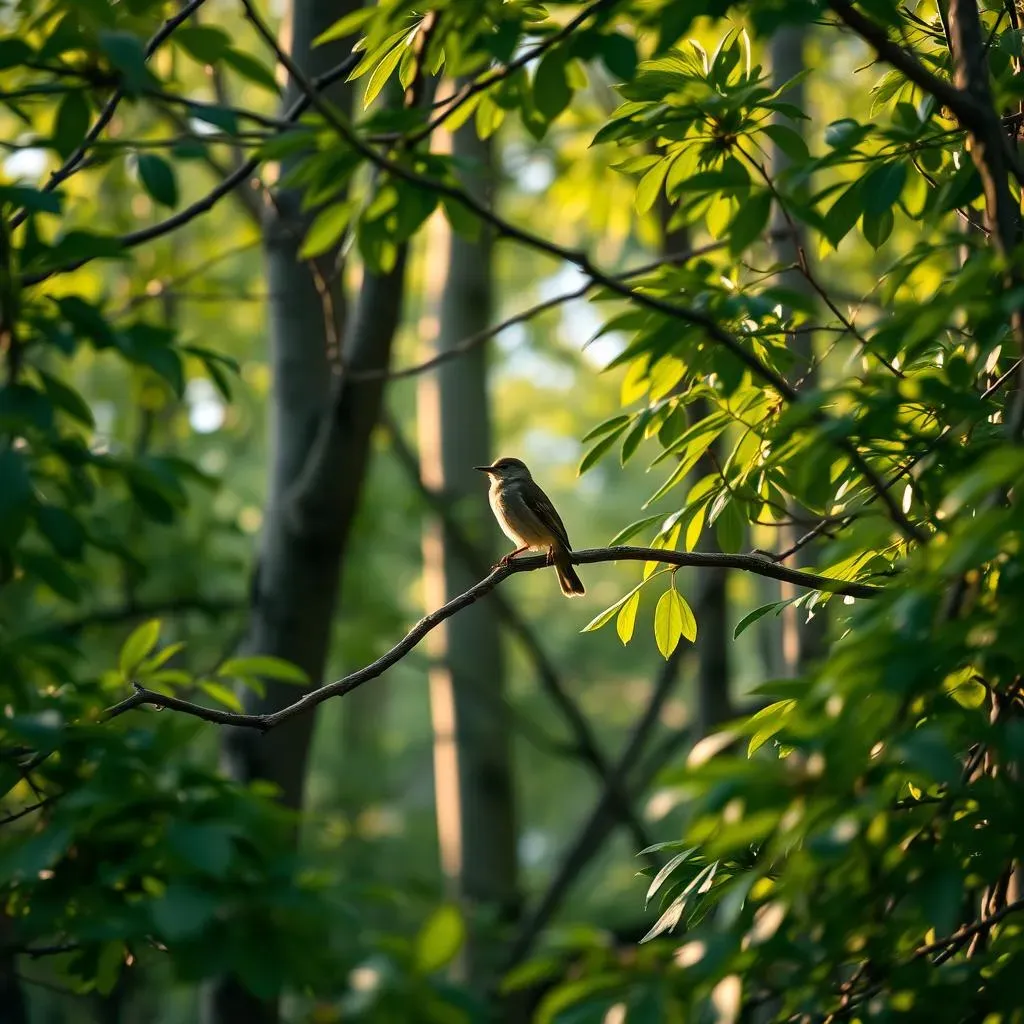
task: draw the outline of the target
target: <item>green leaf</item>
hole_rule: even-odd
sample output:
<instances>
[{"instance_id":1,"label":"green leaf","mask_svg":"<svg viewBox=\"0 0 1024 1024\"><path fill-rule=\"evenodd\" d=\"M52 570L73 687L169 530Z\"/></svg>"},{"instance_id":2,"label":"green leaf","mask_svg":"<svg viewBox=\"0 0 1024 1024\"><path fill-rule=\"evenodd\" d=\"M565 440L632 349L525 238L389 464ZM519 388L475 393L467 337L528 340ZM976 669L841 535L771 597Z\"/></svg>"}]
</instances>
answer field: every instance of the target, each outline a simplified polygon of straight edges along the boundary
<instances>
[{"instance_id":1,"label":"green leaf","mask_svg":"<svg viewBox=\"0 0 1024 1024\"><path fill-rule=\"evenodd\" d=\"M62 159L66 159L82 142L89 128L91 114L89 105L84 91L67 92L58 109L53 130L53 140L54 146Z\"/></svg>"},{"instance_id":2,"label":"green leaf","mask_svg":"<svg viewBox=\"0 0 1024 1024\"><path fill-rule=\"evenodd\" d=\"M57 595L71 602L79 602L82 597L81 587L78 582L65 568L65 560L40 552L23 550L18 553L18 560L27 576L35 578Z\"/></svg>"},{"instance_id":3,"label":"green leaf","mask_svg":"<svg viewBox=\"0 0 1024 1024\"><path fill-rule=\"evenodd\" d=\"M730 552L739 551L743 545L746 522L742 511L736 500L728 502L715 519L714 523L719 546L723 552Z\"/></svg>"},{"instance_id":4,"label":"green leaf","mask_svg":"<svg viewBox=\"0 0 1024 1024\"><path fill-rule=\"evenodd\" d=\"M863 207L865 214L879 215L888 211L899 199L907 178L907 165L903 160L883 164L872 171L865 179L863 185Z\"/></svg>"},{"instance_id":5,"label":"green leaf","mask_svg":"<svg viewBox=\"0 0 1024 1024\"><path fill-rule=\"evenodd\" d=\"M440 970L450 963L458 953L465 940L466 930L461 912L453 905L445 904L436 908L418 932L414 945L414 959L415 969L420 975L430 974Z\"/></svg>"},{"instance_id":6,"label":"green leaf","mask_svg":"<svg viewBox=\"0 0 1024 1024\"><path fill-rule=\"evenodd\" d=\"M762 127L761 131L768 136L785 155L795 162L800 163L808 160L810 155L805 140L797 131L782 124L770 124Z\"/></svg>"},{"instance_id":7,"label":"green leaf","mask_svg":"<svg viewBox=\"0 0 1024 1024\"><path fill-rule=\"evenodd\" d=\"M148 656L155 646L159 637L161 624L159 619L152 619L138 626L128 637L121 649L119 657L119 668L122 676L127 680L141 662Z\"/></svg>"},{"instance_id":8,"label":"green leaf","mask_svg":"<svg viewBox=\"0 0 1024 1024\"><path fill-rule=\"evenodd\" d=\"M609 607L593 618L580 632L594 631L606 624L617 614L620 608L636 594L650 580L644 579L629 592ZM652 575L649 579L668 571L668 569L662 569Z\"/></svg>"},{"instance_id":9,"label":"green leaf","mask_svg":"<svg viewBox=\"0 0 1024 1024\"><path fill-rule=\"evenodd\" d=\"M862 191L862 180L858 179L843 192L825 215L823 229L825 236L835 249L857 222L863 212Z\"/></svg>"},{"instance_id":10,"label":"green leaf","mask_svg":"<svg viewBox=\"0 0 1024 1024\"><path fill-rule=\"evenodd\" d=\"M866 239L876 251L887 241L894 227L894 216L891 209L887 209L879 213L865 213L862 222L862 231Z\"/></svg>"},{"instance_id":11,"label":"green leaf","mask_svg":"<svg viewBox=\"0 0 1024 1024\"><path fill-rule=\"evenodd\" d=\"M81 560L86 539L85 529L79 521L65 509L52 505L41 505L36 508L35 516L38 528L59 556L76 561Z\"/></svg>"},{"instance_id":12,"label":"green leaf","mask_svg":"<svg viewBox=\"0 0 1024 1024\"><path fill-rule=\"evenodd\" d=\"M22 39L15 37L11 37L0 40L0 70L4 70L24 63L34 57L34 50Z\"/></svg>"},{"instance_id":13,"label":"green leaf","mask_svg":"<svg viewBox=\"0 0 1024 1024\"><path fill-rule=\"evenodd\" d=\"M322 254L339 242L351 220L354 210L352 201L345 201L332 205L321 211L313 221L299 251L299 258L310 259Z\"/></svg>"},{"instance_id":14,"label":"green leaf","mask_svg":"<svg viewBox=\"0 0 1024 1024\"><path fill-rule=\"evenodd\" d=\"M653 208L657 200L670 164L668 160L662 160L647 171L637 186L634 205L638 213L644 214Z\"/></svg>"},{"instance_id":15,"label":"green leaf","mask_svg":"<svg viewBox=\"0 0 1024 1024\"><path fill-rule=\"evenodd\" d=\"M589 451L585 455L581 461L577 471L577 476L581 476L589 469L598 462L601 458L617 440L618 432L615 432L604 437Z\"/></svg>"},{"instance_id":16,"label":"green leaf","mask_svg":"<svg viewBox=\"0 0 1024 1024\"><path fill-rule=\"evenodd\" d=\"M683 614L679 596L674 587L670 587L660 598L656 607L654 619L654 633L658 648L663 657L667 659L675 649L683 633Z\"/></svg>"},{"instance_id":17,"label":"green leaf","mask_svg":"<svg viewBox=\"0 0 1024 1024\"><path fill-rule=\"evenodd\" d=\"M728 232L730 253L738 255L754 242L760 239L768 222L771 211L772 197L768 191L753 192L746 199L741 199L739 209L729 226Z\"/></svg>"},{"instance_id":18,"label":"green leaf","mask_svg":"<svg viewBox=\"0 0 1024 1024\"><path fill-rule=\"evenodd\" d=\"M276 95L280 92L280 87L272 69L245 51L231 47L223 54L222 61L244 78Z\"/></svg>"},{"instance_id":19,"label":"green leaf","mask_svg":"<svg viewBox=\"0 0 1024 1024\"><path fill-rule=\"evenodd\" d=\"M230 827L216 824L198 824L176 821L167 829L167 841L169 846L193 867L216 878L222 878L229 867L232 858L234 846Z\"/></svg>"},{"instance_id":20,"label":"green leaf","mask_svg":"<svg viewBox=\"0 0 1024 1024\"><path fill-rule=\"evenodd\" d=\"M779 732L784 726L787 718L798 705L795 699L790 698L776 702L761 710L747 720L744 724L744 731L748 731L753 733L748 744L747 757L751 756L766 742Z\"/></svg>"},{"instance_id":21,"label":"green leaf","mask_svg":"<svg viewBox=\"0 0 1024 1024\"><path fill-rule=\"evenodd\" d=\"M158 203L167 207L175 207L178 201L178 188L174 169L168 161L153 153L142 153L137 158L137 168L140 181L148 194Z\"/></svg>"},{"instance_id":22,"label":"green leaf","mask_svg":"<svg viewBox=\"0 0 1024 1024\"><path fill-rule=\"evenodd\" d=\"M211 680L202 680L199 685L206 693L219 703L238 713L244 713L244 708L237 694L229 687Z\"/></svg>"},{"instance_id":23,"label":"green leaf","mask_svg":"<svg viewBox=\"0 0 1024 1024\"><path fill-rule=\"evenodd\" d=\"M533 84L533 97L534 105L547 122L553 121L569 105L573 94L566 75L566 56L563 50L554 49L549 51L542 57L535 74Z\"/></svg>"},{"instance_id":24,"label":"green leaf","mask_svg":"<svg viewBox=\"0 0 1024 1024\"><path fill-rule=\"evenodd\" d=\"M380 92L393 72L397 67L406 49L405 42L401 42L389 51L377 65L368 80L364 96L363 105L364 109L368 108Z\"/></svg>"},{"instance_id":25,"label":"green leaf","mask_svg":"<svg viewBox=\"0 0 1024 1024\"><path fill-rule=\"evenodd\" d=\"M735 640L748 628L771 611L783 608L789 601L780 601L766 604L759 607L750 612L742 618L735 628L733 636Z\"/></svg>"},{"instance_id":26,"label":"green leaf","mask_svg":"<svg viewBox=\"0 0 1024 1024\"><path fill-rule=\"evenodd\" d=\"M177 28L172 37L174 43L180 46L199 63L213 65L221 59L229 47L231 40L228 33L218 28L206 25L188 25Z\"/></svg>"},{"instance_id":27,"label":"green leaf","mask_svg":"<svg viewBox=\"0 0 1024 1024\"><path fill-rule=\"evenodd\" d=\"M122 31L99 32L99 40L101 48L115 68L121 73L123 85L129 94L137 94L147 82L149 77L145 64L144 50L141 40L131 33Z\"/></svg>"},{"instance_id":28,"label":"green leaf","mask_svg":"<svg viewBox=\"0 0 1024 1024\"><path fill-rule=\"evenodd\" d=\"M271 655L251 655L228 659L217 669L217 675L224 677L236 676L246 676L265 677L278 681L306 685L310 681L304 670L288 661Z\"/></svg>"},{"instance_id":29,"label":"green leaf","mask_svg":"<svg viewBox=\"0 0 1024 1024\"><path fill-rule=\"evenodd\" d=\"M585 443L603 435L612 432L619 433L630 421L630 416L626 415L616 415L604 421L593 428L581 439L581 443Z\"/></svg>"},{"instance_id":30,"label":"green leaf","mask_svg":"<svg viewBox=\"0 0 1024 1024\"><path fill-rule=\"evenodd\" d=\"M9 449L0 449L0 549L11 546L17 541L27 524L29 512L32 502L32 486L26 458L20 451Z\"/></svg>"},{"instance_id":31,"label":"green leaf","mask_svg":"<svg viewBox=\"0 0 1024 1024\"><path fill-rule=\"evenodd\" d=\"M641 596L638 589L627 600L619 610L616 621L617 633L623 645L628 644L633 634Z\"/></svg>"},{"instance_id":32,"label":"green leaf","mask_svg":"<svg viewBox=\"0 0 1024 1024\"><path fill-rule=\"evenodd\" d=\"M213 897L193 887L172 881L161 899L153 903L151 911L154 923L159 935L172 943L190 937L202 931L208 922L212 920L218 906Z\"/></svg>"},{"instance_id":33,"label":"green leaf","mask_svg":"<svg viewBox=\"0 0 1024 1024\"><path fill-rule=\"evenodd\" d=\"M637 46L634 40L620 33L616 32L600 37L598 45L602 61L611 73L624 81L630 81L635 75L638 61Z\"/></svg>"},{"instance_id":34,"label":"green leaf","mask_svg":"<svg viewBox=\"0 0 1024 1024\"><path fill-rule=\"evenodd\" d=\"M45 392L53 404L86 426L93 427L94 421L90 407L80 393L55 377L41 370L36 370L43 383Z\"/></svg>"},{"instance_id":35,"label":"green leaf","mask_svg":"<svg viewBox=\"0 0 1024 1024\"><path fill-rule=\"evenodd\" d=\"M651 882L646 894L644 904L646 908L650 901L675 869L697 851L697 847L690 847L676 854L661 867Z\"/></svg>"},{"instance_id":36,"label":"green leaf","mask_svg":"<svg viewBox=\"0 0 1024 1024\"><path fill-rule=\"evenodd\" d=\"M333 23L330 27L315 38L312 44L316 47L335 40L345 38L355 33L364 24L373 17L377 10L374 6L368 6L348 13Z\"/></svg>"}]
</instances>

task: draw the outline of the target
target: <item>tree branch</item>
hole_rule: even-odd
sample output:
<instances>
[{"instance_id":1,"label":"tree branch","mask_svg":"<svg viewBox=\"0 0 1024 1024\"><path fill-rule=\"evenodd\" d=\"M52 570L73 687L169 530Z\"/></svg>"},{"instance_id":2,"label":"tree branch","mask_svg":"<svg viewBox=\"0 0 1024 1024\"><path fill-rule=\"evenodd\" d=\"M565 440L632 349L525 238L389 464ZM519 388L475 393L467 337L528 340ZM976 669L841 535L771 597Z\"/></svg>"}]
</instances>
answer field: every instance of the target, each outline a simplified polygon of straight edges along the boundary
<instances>
[{"instance_id":1,"label":"tree branch","mask_svg":"<svg viewBox=\"0 0 1024 1024\"><path fill-rule=\"evenodd\" d=\"M530 320L553 308L586 295L597 286L598 281L591 279L578 288L546 300L518 313L495 325L468 337L457 344L418 364L395 370L378 370L358 371L344 367L350 379L356 381L381 379L394 380L416 376L433 369L445 362L460 357L511 327ZM647 263L616 275L617 280L625 281L647 273L667 264L679 264L725 247L723 242L713 242L688 251L669 255L661 259Z\"/></svg>"},{"instance_id":2,"label":"tree branch","mask_svg":"<svg viewBox=\"0 0 1024 1024\"><path fill-rule=\"evenodd\" d=\"M121 236L119 240L123 248L130 248L159 238L176 230L212 208L220 200L244 182L259 167L260 159L254 156L237 168L206 195L172 216L156 224ZM336 67L315 79L315 89L322 89L347 76L359 61L361 54L356 53L350 55ZM55 275L70 272L90 262L92 258L84 258L62 266L22 277L23 286L38 284ZM301 95L286 113L284 120L293 125L309 107L311 102L309 95Z\"/></svg>"},{"instance_id":3,"label":"tree branch","mask_svg":"<svg viewBox=\"0 0 1024 1024\"><path fill-rule=\"evenodd\" d=\"M382 674L401 660L432 630L459 611L485 596L511 575L548 567L545 554L514 559L506 565L497 565L487 576L465 592L424 617L391 649L372 663L340 679L320 687L276 712L264 714L243 714L212 709L178 698L154 692L136 684L133 695L107 710L105 718L109 720L143 705L174 710L218 724L238 726L265 732L331 698L344 695ZM576 550L572 556L576 564L616 561L658 562L679 567L725 568L741 570L789 582L797 586L860 598L871 598L882 594L882 588L867 584L842 581L782 566L756 555L669 551L660 549L626 546Z\"/></svg>"},{"instance_id":4,"label":"tree branch","mask_svg":"<svg viewBox=\"0 0 1024 1024\"><path fill-rule=\"evenodd\" d=\"M54 171L42 187L43 193L52 191L77 171L89 149L112 119L121 100L125 94L123 86L118 86L107 101L81 143L68 157L59 169ZM201 7L205 0L190 0L177 13L166 19L147 43L144 50L144 57L147 61L182 23L187 20ZM29 214L24 209L10 220L12 229L21 224Z\"/></svg>"}]
</instances>

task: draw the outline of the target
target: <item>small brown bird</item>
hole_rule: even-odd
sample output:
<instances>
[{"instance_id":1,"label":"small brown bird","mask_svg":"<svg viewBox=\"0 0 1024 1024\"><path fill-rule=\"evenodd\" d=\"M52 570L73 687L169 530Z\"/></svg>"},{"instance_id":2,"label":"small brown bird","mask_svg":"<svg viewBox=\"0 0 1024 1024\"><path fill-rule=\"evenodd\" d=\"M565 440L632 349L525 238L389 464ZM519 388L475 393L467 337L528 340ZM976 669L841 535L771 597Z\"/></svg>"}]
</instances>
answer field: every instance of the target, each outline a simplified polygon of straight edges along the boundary
<instances>
[{"instance_id":1,"label":"small brown bird","mask_svg":"<svg viewBox=\"0 0 1024 1024\"><path fill-rule=\"evenodd\" d=\"M499 564L506 565L515 555L530 550L546 550L549 564L554 565L562 592L569 597L584 595L585 589L572 564L570 554L572 550L565 527L549 498L533 479L527 466L518 458L502 457L489 466L473 467L490 475L489 503L502 530L517 546L516 550L502 557Z\"/></svg>"}]
</instances>

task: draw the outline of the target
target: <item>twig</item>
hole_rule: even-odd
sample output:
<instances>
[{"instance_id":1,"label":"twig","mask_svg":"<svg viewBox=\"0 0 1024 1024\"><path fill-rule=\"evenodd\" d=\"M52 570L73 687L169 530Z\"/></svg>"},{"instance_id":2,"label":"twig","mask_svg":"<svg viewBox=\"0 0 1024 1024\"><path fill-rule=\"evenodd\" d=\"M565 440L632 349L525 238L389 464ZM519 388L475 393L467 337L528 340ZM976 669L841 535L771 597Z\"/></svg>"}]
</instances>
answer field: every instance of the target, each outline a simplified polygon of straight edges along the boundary
<instances>
[{"instance_id":1,"label":"twig","mask_svg":"<svg viewBox=\"0 0 1024 1024\"><path fill-rule=\"evenodd\" d=\"M346 369L350 379L356 381L385 379L392 380L407 378L424 373L452 359L462 356L509 328L532 319L551 309L584 296L599 284L596 280L590 279L578 288L546 300L518 313L495 325L468 337L450 348L416 365L395 370L377 370L355 371ZM652 271L668 263L682 263L722 248L725 243L715 242L688 251L670 255L615 275L617 280L625 281Z\"/></svg>"},{"instance_id":2,"label":"twig","mask_svg":"<svg viewBox=\"0 0 1024 1024\"><path fill-rule=\"evenodd\" d=\"M549 566L545 554L513 559L509 564L500 564L471 588L424 617L390 650L370 664L342 678L313 690L295 702L273 713L261 714L244 714L213 709L149 690L137 684L132 695L106 711L107 721L142 705L174 710L215 723L250 728L265 732L331 698L344 695L382 674L397 663L439 624L492 591L508 577L520 572L537 570ZM618 561L658 562L681 567L730 568L778 579L800 586L854 597L871 598L883 593L882 587L836 580L780 565L755 555L668 551L660 549L626 546L573 551L573 561L578 564Z\"/></svg>"}]
</instances>

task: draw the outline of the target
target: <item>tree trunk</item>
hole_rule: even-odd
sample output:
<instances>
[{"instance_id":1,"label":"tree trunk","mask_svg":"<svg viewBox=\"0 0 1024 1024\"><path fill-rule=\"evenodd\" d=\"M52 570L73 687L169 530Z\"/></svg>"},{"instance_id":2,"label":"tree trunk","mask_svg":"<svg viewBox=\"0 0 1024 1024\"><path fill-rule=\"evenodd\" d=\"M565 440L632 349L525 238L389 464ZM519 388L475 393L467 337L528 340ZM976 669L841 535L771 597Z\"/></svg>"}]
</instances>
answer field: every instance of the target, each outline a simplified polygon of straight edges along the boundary
<instances>
[{"instance_id":1,"label":"tree trunk","mask_svg":"<svg viewBox=\"0 0 1024 1024\"><path fill-rule=\"evenodd\" d=\"M730 684L729 637L727 586L728 573L723 571L703 571L696 574L694 613L698 623L696 699L692 737L695 741L705 735L717 724L731 717L733 713L729 690ZM661 251L663 256L686 251L689 247L689 238L685 230L672 230L669 226L673 209L662 194L658 209L662 232ZM716 440L695 466L695 478L699 479L716 471L721 462L721 443ZM706 527L696 548L703 552L720 552L713 527ZM706 403L701 400L694 404L694 419L703 418L709 412Z\"/></svg>"},{"instance_id":2,"label":"tree trunk","mask_svg":"<svg viewBox=\"0 0 1024 1024\"><path fill-rule=\"evenodd\" d=\"M392 272L378 276L366 272L351 322L345 317L337 251L319 258L315 271L297 255L308 221L296 192L277 192L264 227L269 298L270 354L273 382L270 412L270 469L265 516L251 598L251 619L244 651L280 656L304 668L315 687L323 677L345 548L360 497L368 459L369 438L380 411L382 383L345 381L336 363L340 348L345 362L357 370L386 368L401 307L405 261L403 249ZM282 803L300 809L314 716L300 715L264 736L240 730L226 733L224 753L229 772L240 781L268 780L279 786ZM293 0L290 39L285 44L299 66L312 78L338 63L349 53L351 41L313 48L312 40L340 17L362 5L356 0ZM259 1001L235 978L218 982L206 1012L218 1024L272 1024L278 1020L277 1000ZM266 713L298 698L300 689L267 681L266 697L246 696L247 711ZM348 91L334 89L330 99L344 107ZM297 86L289 82L284 105L294 101Z\"/></svg>"},{"instance_id":3,"label":"tree trunk","mask_svg":"<svg viewBox=\"0 0 1024 1024\"><path fill-rule=\"evenodd\" d=\"M826 609L818 606L809 622L804 608L790 605L782 612L783 634L783 654L787 673L801 672L824 652L826 640ZM771 41L771 59L774 86L778 88L795 78L804 69L804 50L807 31L805 25L783 27L776 32ZM797 222L789 223L776 202L772 222L774 255L777 262L784 265L796 264L800 258L808 259L804 234ZM818 375L814 362L813 334L790 334L787 344L797 357L793 376L802 379L804 388L814 388ZM789 510L798 522L781 530L782 547L788 548L811 527L805 522L812 518L804 508L795 505ZM803 271L793 268L779 274L780 284L802 294L813 295L814 291ZM809 544L794 556L798 567L814 566L818 544ZM806 100L802 83L798 82L788 91L787 100L803 109ZM777 176L789 161L779 147L774 147L771 158L772 173ZM798 592L792 585L782 583L779 591L783 599L795 597ZM787 126L803 134L803 121L787 122Z\"/></svg>"},{"instance_id":4,"label":"tree trunk","mask_svg":"<svg viewBox=\"0 0 1024 1024\"><path fill-rule=\"evenodd\" d=\"M430 634L430 694L434 736L435 793L441 861L452 895L458 898L470 922L469 938L461 967L469 983L482 992L495 966L482 939L483 916L504 925L517 915L519 903L516 851L516 823L509 722L504 712L504 681L498 619L490 601L477 602ZM492 461L487 393L486 349L477 347L421 379L418 400L422 479L451 501L464 531L487 551L497 531L486 503L486 480L472 468ZM447 278L442 295L437 349L443 351L490 325L492 302L492 236L485 232L474 242L452 234ZM432 520L425 528L423 542L426 604L433 609L477 582L440 523ZM472 167L465 184L479 195L484 193L491 174L490 143L478 140L472 125L454 133L454 154Z\"/></svg>"}]
</instances>

